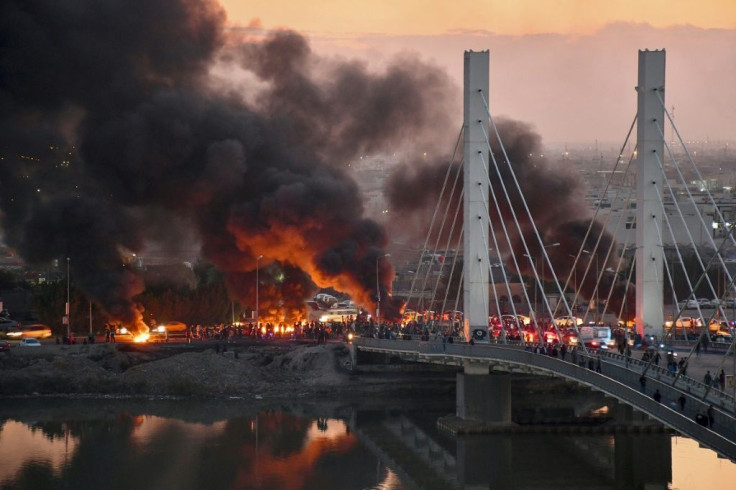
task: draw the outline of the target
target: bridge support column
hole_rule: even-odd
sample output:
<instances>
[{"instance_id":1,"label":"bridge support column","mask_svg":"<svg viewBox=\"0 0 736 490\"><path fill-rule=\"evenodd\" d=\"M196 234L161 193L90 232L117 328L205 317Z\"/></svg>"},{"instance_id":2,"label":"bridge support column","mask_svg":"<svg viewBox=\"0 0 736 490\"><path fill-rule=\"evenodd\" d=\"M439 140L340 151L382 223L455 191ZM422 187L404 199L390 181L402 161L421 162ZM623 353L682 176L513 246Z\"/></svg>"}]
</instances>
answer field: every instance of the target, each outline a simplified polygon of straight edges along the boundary
<instances>
[{"instance_id":1,"label":"bridge support column","mask_svg":"<svg viewBox=\"0 0 736 490\"><path fill-rule=\"evenodd\" d=\"M664 127L665 51L648 51L639 51L639 76L637 89L638 95L637 142L636 251L636 328L638 333L662 338L664 319L662 307L663 301L663 272L664 254L659 234L663 220L659 198L662 194L663 179L660 167L664 159Z\"/></svg>"},{"instance_id":2,"label":"bridge support column","mask_svg":"<svg viewBox=\"0 0 736 490\"><path fill-rule=\"evenodd\" d=\"M457 374L456 383L456 416L464 420L470 420L488 424L511 424L511 399L510 376L505 374L489 374L489 365L473 363L465 365L465 372Z\"/></svg>"},{"instance_id":3,"label":"bridge support column","mask_svg":"<svg viewBox=\"0 0 736 490\"><path fill-rule=\"evenodd\" d=\"M489 99L489 51L480 52L466 51L464 55L464 120L463 201L464 222L463 243L463 285L464 331L465 339L469 340L476 329L488 333L489 299L489 263L488 254L490 224L489 219L489 207L488 158L489 152L486 134L489 119L486 104Z\"/></svg>"},{"instance_id":4,"label":"bridge support column","mask_svg":"<svg viewBox=\"0 0 736 490\"><path fill-rule=\"evenodd\" d=\"M608 400L608 406L613 419L617 424L624 425L642 425L640 424L651 425L655 423L640 411L635 410L629 405L612 398Z\"/></svg>"}]
</instances>

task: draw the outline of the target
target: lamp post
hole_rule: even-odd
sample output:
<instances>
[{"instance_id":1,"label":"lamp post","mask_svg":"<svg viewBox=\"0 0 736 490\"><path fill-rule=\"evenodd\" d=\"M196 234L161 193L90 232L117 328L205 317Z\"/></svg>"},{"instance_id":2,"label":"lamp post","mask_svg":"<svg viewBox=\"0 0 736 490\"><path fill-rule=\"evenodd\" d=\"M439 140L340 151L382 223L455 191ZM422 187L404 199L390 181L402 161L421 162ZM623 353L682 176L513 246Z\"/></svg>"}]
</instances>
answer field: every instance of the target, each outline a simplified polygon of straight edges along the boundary
<instances>
[{"instance_id":1,"label":"lamp post","mask_svg":"<svg viewBox=\"0 0 736 490\"><path fill-rule=\"evenodd\" d=\"M256 311L255 309L256 315L256 327L257 329L260 321L259 314L259 262L263 257L263 255L259 255L256 260Z\"/></svg>"},{"instance_id":2,"label":"lamp post","mask_svg":"<svg viewBox=\"0 0 736 490\"><path fill-rule=\"evenodd\" d=\"M533 305L534 306L530 307L530 312L532 308L533 307L536 311L537 299L537 291L538 287L536 279L534 279ZM537 271L536 270L536 258L528 254L522 254L529 259L532 264L533 270Z\"/></svg>"},{"instance_id":3,"label":"lamp post","mask_svg":"<svg viewBox=\"0 0 736 490\"><path fill-rule=\"evenodd\" d=\"M67 257L67 299L65 307L65 311L67 327L67 339L70 339L71 335L70 334L70 257Z\"/></svg>"},{"instance_id":4,"label":"lamp post","mask_svg":"<svg viewBox=\"0 0 736 490\"><path fill-rule=\"evenodd\" d=\"M574 292L573 291L574 298L577 294L577 268L575 263L574 262L573 270L573 274L574 284L573 282ZM572 259L577 259L576 255L570 254L568 254L568 256L574 258ZM568 282L569 280L569 275L568 277Z\"/></svg>"},{"instance_id":5,"label":"lamp post","mask_svg":"<svg viewBox=\"0 0 736 490\"><path fill-rule=\"evenodd\" d=\"M543 257L542 264L542 271L541 269L542 277L542 296L546 298L546 291L545 284L546 286L545 277L545 263L546 261ZM560 242L556 242L551 244L545 245L544 246L545 249L560 246Z\"/></svg>"},{"instance_id":6,"label":"lamp post","mask_svg":"<svg viewBox=\"0 0 736 490\"><path fill-rule=\"evenodd\" d=\"M387 257L391 257L389 253L376 257L376 281L377 297L376 316L376 320L377 324L380 324L380 303L381 299L380 288L379 263L380 259Z\"/></svg>"},{"instance_id":7,"label":"lamp post","mask_svg":"<svg viewBox=\"0 0 736 490\"><path fill-rule=\"evenodd\" d=\"M598 289L599 271L599 267L598 256L587 250L581 250L585 253L591 255L591 261L595 256L595 265L596 263L595 272L596 272L595 277L595 286L594 284L595 292L595 296L594 300L595 302L596 318L596 322L598 318Z\"/></svg>"}]
</instances>

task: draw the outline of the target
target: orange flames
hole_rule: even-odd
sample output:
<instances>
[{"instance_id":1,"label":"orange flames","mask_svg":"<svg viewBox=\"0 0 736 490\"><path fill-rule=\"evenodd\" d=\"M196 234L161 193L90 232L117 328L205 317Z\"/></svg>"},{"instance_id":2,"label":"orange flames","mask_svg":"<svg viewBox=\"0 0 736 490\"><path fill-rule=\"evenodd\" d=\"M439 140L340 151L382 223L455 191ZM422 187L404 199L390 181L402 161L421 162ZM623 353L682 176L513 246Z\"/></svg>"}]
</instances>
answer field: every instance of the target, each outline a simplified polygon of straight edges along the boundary
<instances>
[{"instance_id":1,"label":"orange flames","mask_svg":"<svg viewBox=\"0 0 736 490\"><path fill-rule=\"evenodd\" d=\"M315 262L323 251L323 244L312 236L327 233L331 234L330 244L338 241L348 232L337 227L326 230L325 225L317 220L311 221L302 221L297 225L289 225L273 220L269 224L268 233L259 234L247 233L239 228L237 223L229 223L228 228L235 238L239 248L243 250L260 251L264 256L259 265L262 270L272 261L293 265L304 271L319 288L331 288L349 295L356 304L371 309L375 308L375 291L360 282L366 280L348 273L332 274L326 272ZM303 318L303 312L293 312L273 311L273 305L269 305L269 297L278 297L278 291L269 291L268 286L262 284L260 289L261 297L261 321L271 320L280 321L286 320L282 315L291 313ZM382 284L389 290L394 271L388 262L380 262ZM355 252L355 258L360 259L372 253L367 249ZM384 291L388 298L391 291ZM251 271L257 266L254 262Z\"/></svg>"},{"instance_id":2,"label":"orange flames","mask_svg":"<svg viewBox=\"0 0 736 490\"><path fill-rule=\"evenodd\" d=\"M127 329L133 336L133 342L138 343L143 343L147 342L150 336L150 330L143 320L142 308L138 307L135 312L136 317L128 329L127 325L120 330L123 334ZM127 322L118 322L113 323L128 323Z\"/></svg>"}]
</instances>

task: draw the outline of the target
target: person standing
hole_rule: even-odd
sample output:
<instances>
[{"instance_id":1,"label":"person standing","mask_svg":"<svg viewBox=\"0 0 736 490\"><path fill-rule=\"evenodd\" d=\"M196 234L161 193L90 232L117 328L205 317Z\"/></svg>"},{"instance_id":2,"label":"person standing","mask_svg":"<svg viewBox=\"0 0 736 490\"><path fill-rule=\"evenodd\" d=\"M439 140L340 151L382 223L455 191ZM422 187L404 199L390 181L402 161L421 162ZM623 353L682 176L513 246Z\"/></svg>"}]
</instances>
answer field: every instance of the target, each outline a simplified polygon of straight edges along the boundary
<instances>
[{"instance_id":1,"label":"person standing","mask_svg":"<svg viewBox=\"0 0 736 490\"><path fill-rule=\"evenodd\" d=\"M713 430L714 420L714 412L713 405L710 405L706 412L708 420L708 427Z\"/></svg>"},{"instance_id":2,"label":"person standing","mask_svg":"<svg viewBox=\"0 0 736 490\"><path fill-rule=\"evenodd\" d=\"M712 382L712 376L709 370L708 369L704 377L704 384L707 386L711 386Z\"/></svg>"},{"instance_id":3,"label":"person standing","mask_svg":"<svg viewBox=\"0 0 736 490\"><path fill-rule=\"evenodd\" d=\"M719 386L721 391L725 391L725 373L723 369L722 368L718 376L718 380Z\"/></svg>"},{"instance_id":4,"label":"person standing","mask_svg":"<svg viewBox=\"0 0 736 490\"><path fill-rule=\"evenodd\" d=\"M643 393L647 392L646 391L646 377L643 375L641 375L639 379L641 391Z\"/></svg>"},{"instance_id":5,"label":"person standing","mask_svg":"<svg viewBox=\"0 0 736 490\"><path fill-rule=\"evenodd\" d=\"M684 412L685 410L686 398L684 395L685 394L681 394L678 399L678 403L680 407L681 412Z\"/></svg>"},{"instance_id":6,"label":"person standing","mask_svg":"<svg viewBox=\"0 0 736 490\"><path fill-rule=\"evenodd\" d=\"M654 394L652 395L654 400L658 403L661 403L661 394L658 389L656 389Z\"/></svg>"}]
</instances>

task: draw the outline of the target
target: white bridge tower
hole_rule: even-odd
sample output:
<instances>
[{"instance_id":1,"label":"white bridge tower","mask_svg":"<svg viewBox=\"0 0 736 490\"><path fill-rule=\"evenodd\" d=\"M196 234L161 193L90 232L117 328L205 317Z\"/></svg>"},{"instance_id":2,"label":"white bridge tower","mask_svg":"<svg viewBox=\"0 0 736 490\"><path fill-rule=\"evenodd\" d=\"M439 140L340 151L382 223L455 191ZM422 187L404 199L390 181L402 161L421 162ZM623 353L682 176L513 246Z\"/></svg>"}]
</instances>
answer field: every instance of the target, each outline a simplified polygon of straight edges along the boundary
<instances>
[{"instance_id":1,"label":"white bridge tower","mask_svg":"<svg viewBox=\"0 0 736 490\"><path fill-rule=\"evenodd\" d=\"M661 167L664 161L664 108L665 86L665 50L646 51L639 51L638 68L637 141L636 246L636 328L638 333L662 338L664 331L663 296L663 260L664 250L659 238L659 232L662 228L662 211L658 196L661 195L663 185Z\"/></svg>"},{"instance_id":2,"label":"white bridge tower","mask_svg":"<svg viewBox=\"0 0 736 490\"><path fill-rule=\"evenodd\" d=\"M484 100L488 102L489 80L489 51L478 52L466 51L464 55L464 194L463 199L464 213L463 264L464 330L466 340L470 338L471 333L478 328L487 330L489 314L489 256L487 248L489 237L488 207L489 200L487 132L488 124L488 113Z\"/></svg>"}]
</instances>

